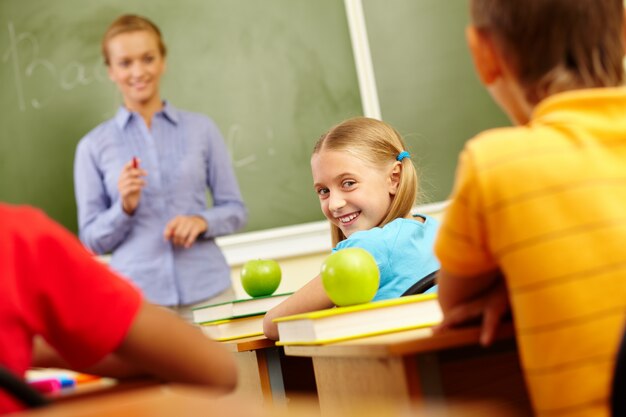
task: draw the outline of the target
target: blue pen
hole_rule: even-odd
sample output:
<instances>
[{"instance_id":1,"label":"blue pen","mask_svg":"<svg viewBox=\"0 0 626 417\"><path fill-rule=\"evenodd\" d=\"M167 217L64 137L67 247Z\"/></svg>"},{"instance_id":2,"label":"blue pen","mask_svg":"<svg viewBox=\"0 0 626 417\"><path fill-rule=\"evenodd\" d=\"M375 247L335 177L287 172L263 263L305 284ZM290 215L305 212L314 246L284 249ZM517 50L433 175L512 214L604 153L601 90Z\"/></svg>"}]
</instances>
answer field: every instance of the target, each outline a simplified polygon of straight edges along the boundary
<instances>
[{"instance_id":1,"label":"blue pen","mask_svg":"<svg viewBox=\"0 0 626 417\"><path fill-rule=\"evenodd\" d=\"M76 383L75 379L68 376L63 375L57 377L61 385L61 388L66 388L73 387L77 384Z\"/></svg>"}]
</instances>

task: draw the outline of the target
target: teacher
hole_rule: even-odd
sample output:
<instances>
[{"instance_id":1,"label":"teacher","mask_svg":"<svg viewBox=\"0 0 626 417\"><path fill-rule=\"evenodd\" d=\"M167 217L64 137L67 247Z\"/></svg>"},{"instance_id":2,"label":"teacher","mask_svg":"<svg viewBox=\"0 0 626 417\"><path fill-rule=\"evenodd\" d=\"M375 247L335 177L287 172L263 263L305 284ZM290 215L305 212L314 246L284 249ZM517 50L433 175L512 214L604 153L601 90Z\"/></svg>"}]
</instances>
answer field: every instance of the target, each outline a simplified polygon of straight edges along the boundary
<instances>
[{"instance_id":1,"label":"teacher","mask_svg":"<svg viewBox=\"0 0 626 417\"><path fill-rule=\"evenodd\" d=\"M77 147L74 166L75 195L78 209L79 237L84 244L97 254L112 253L110 265L137 285L150 301L173 309L187 319L191 319L191 307L235 299L230 279L230 269L214 238L232 233L245 226L247 214L224 141L217 126L207 116L177 109L160 97L160 80L166 68L166 50L159 28L146 18L134 15L123 15L114 21L105 32L102 42L102 50L109 77L117 85L124 102L113 118L99 125L82 138ZM212 207L207 206L207 190L211 193Z\"/></svg>"}]
</instances>

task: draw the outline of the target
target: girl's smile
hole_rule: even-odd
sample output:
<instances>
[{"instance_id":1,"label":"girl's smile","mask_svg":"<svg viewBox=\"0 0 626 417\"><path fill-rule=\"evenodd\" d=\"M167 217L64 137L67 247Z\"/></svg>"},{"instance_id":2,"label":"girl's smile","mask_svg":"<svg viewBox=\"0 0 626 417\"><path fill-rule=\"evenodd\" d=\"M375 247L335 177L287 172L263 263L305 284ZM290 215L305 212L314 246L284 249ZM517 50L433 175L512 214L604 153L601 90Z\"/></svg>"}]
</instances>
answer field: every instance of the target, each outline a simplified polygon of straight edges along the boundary
<instances>
[{"instance_id":1,"label":"girl's smile","mask_svg":"<svg viewBox=\"0 0 626 417\"><path fill-rule=\"evenodd\" d=\"M338 217L338 220L345 226L349 225L354 223L360 214L360 212L356 212L344 216Z\"/></svg>"}]
</instances>

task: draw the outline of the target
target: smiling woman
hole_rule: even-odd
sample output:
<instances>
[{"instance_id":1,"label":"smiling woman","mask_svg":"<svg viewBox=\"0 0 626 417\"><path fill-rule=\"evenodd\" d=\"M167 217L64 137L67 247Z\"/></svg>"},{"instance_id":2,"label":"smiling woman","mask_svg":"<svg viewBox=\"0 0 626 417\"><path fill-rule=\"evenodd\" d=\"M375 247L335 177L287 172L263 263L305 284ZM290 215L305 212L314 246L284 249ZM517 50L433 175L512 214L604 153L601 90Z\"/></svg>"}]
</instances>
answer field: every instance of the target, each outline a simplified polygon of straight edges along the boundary
<instances>
[{"instance_id":1,"label":"smiling woman","mask_svg":"<svg viewBox=\"0 0 626 417\"><path fill-rule=\"evenodd\" d=\"M207 304L235 298L230 281L230 270L214 241L215 237L235 232L245 224L247 215L223 139L215 123L205 116L180 110L161 99L160 80L166 68L166 49L157 26L147 19L136 15L123 15L110 25L102 40L102 50L109 77L115 83L123 98L123 103L114 118L103 123L87 134L80 142L76 151L74 175L80 237L84 244L98 254L112 252L110 265L139 286L150 301L173 308L186 318L191 319L191 308L198 303ZM205 196L207 188L212 195L213 207L208 207Z\"/></svg>"}]
</instances>

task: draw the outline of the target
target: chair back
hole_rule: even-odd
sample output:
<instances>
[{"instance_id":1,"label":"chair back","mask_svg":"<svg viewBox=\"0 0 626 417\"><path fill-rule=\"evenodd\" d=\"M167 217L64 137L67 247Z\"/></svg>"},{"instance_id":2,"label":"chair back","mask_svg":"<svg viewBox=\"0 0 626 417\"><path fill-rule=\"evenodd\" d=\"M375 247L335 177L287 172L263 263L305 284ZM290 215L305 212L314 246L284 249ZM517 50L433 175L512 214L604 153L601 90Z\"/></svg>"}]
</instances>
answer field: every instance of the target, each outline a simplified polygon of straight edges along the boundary
<instances>
[{"instance_id":1,"label":"chair back","mask_svg":"<svg viewBox=\"0 0 626 417\"><path fill-rule=\"evenodd\" d=\"M424 293L435 285L435 281L438 270L425 276L420 279L402 294L401 296L405 296Z\"/></svg>"}]
</instances>

